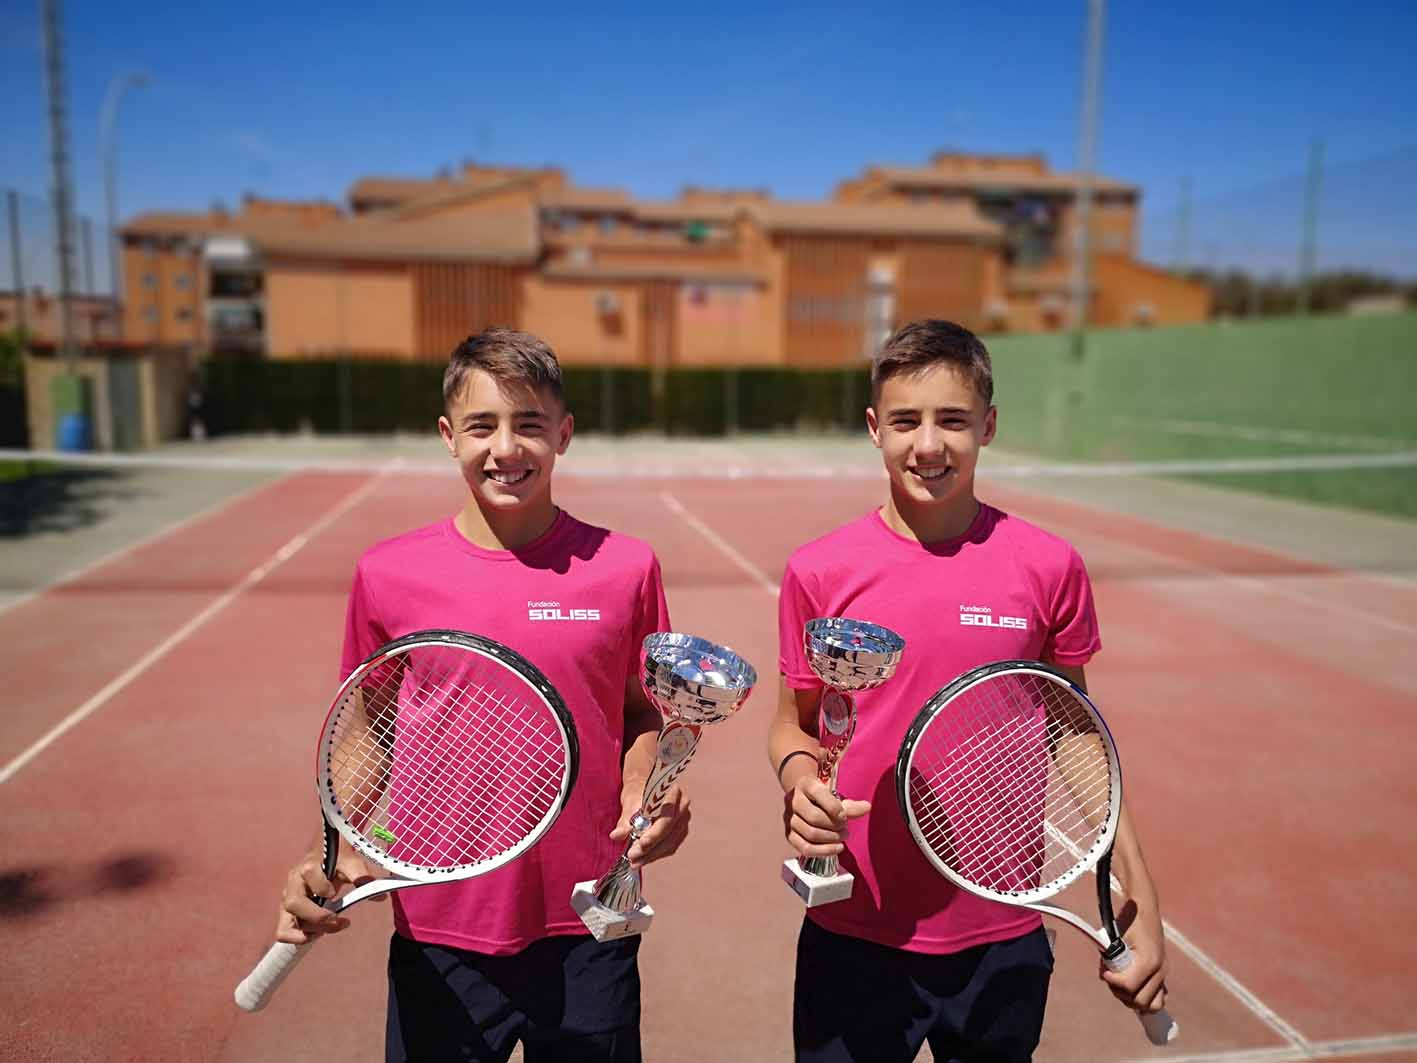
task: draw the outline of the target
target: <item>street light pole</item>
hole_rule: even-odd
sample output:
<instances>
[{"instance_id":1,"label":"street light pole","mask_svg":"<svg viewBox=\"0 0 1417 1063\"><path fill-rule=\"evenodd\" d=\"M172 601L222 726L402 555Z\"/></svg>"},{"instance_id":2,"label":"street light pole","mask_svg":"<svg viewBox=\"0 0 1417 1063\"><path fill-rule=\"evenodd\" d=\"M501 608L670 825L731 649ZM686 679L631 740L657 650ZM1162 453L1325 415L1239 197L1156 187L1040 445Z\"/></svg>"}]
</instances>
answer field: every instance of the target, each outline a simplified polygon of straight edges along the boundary
<instances>
[{"instance_id":1,"label":"street light pole","mask_svg":"<svg viewBox=\"0 0 1417 1063\"><path fill-rule=\"evenodd\" d=\"M146 87L149 83L148 75L140 71L127 71L114 76L110 81L105 96L100 118L100 153L104 168L107 238L110 266L110 282L115 305L121 305L123 298L120 265L120 247L118 235L117 192L116 128L119 105L123 96L129 89Z\"/></svg>"},{"instance_id":2,"label":"street light pole","mask_svg":"<svg viewBox=\"0 0 1417 1063\"><path fill-rule=\"evenodd\" d=\"M1076 361L1083 358L1090 298L1092 242L1091 233L1099 102L1101 90L1102 58L1105 16L1105 0L1087 0L1088 18L1079 137L1079 164L1080 176L1075 217L1075 245L1072 273L1072 334L1070 348Z\"/></svg>"}]
</instances>

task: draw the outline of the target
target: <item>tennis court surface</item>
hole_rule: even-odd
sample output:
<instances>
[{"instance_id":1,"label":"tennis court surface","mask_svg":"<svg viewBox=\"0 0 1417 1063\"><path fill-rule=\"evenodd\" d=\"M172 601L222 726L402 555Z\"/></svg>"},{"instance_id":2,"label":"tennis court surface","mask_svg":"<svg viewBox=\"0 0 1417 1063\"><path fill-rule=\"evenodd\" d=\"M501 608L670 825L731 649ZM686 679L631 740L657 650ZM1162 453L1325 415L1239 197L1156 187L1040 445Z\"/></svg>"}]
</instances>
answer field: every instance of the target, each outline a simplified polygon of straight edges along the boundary
<instances>
[{"instance_id":1,"label":"tennis court surface","mask_svg":"<svg viewBox=\"0 0 1417 1063\"><path fill-rule=\"evenodd\" d=\"M312 744L337 675L345 596L356 556L374 541L447 515L461 504L461 484L433 440L244 440L164 449L155 461L65 466L1 484L0 627L6 673L0 731L0 919L10 955L0 975L0 1060L284 1061L381 1059L388 908L360 905L350 931L316 949L265 1013L239 1014L231 990L268 945L282 875L317 827L309 770ZM980 474L980 496L1070 539L1086 558L1097 592L1104 647L1087 672L1122 752L1129 801L1161 892L1170 935L1171 1001L1182 1035L1169 1049L1153 1049L1095 977L1096 955L1078 934L1062 929L1041 1060L1417 1060L1417 974L1410 928L1417 923L1417 861L1411 841L1417 801L1417 680L1406 664L1417 638L1417 525L1167 479L1052 475L991 452ZM558 502L581 518L649 539L661 558L675 627L731 646L759 668L760 687L735 719L709 730L684 783L694 798L693 834L683 851L645 876L657 917L643 948L645 1058L656 1062L790 1059L791 965L802 906L780 881L780 798L762 747L776 689L776 584L791 549L878 504L885 490L875 453L863 439L577 442L558 470Z\"/></svg>"}]
</instances>

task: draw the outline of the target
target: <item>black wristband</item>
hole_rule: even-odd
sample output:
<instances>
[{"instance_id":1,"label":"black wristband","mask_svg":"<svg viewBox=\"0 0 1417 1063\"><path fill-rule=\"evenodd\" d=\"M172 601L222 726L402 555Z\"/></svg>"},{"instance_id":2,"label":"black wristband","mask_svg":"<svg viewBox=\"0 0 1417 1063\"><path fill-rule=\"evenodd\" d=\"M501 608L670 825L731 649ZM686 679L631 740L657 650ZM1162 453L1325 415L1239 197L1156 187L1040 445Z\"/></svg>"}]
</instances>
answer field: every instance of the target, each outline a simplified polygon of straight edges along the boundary
<instances>
[{"instance_id":1,"label":"black wristband","mask_svg":"<svg viewBox=\"0 0 1417 1063\"><path fill-rule=\"evenodd\" d=\"M816 755L810 751L801 749L797 749L790 752L781 759L777 768L777 776L780 786L782 782L782 772L789 760L798 756L806 756L816 760Z\"/></svg>"}]
</instances>

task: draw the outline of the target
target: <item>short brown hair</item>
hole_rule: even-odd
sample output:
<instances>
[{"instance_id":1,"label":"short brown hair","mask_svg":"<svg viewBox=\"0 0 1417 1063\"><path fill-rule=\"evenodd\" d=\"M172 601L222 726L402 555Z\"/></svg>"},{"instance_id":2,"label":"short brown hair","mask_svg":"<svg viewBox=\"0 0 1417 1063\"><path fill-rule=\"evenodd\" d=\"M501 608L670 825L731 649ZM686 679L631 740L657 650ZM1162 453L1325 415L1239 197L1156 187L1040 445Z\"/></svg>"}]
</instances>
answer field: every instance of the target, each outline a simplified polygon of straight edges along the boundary
<instances>
[{"instance_id":1,"label":"short brown hair","mask_svg":"<svg viewBox=\"0 0 1417 1063\"><path fill-rule=\"evenodd\" d=\"M548 392L564 405L561 370L554 351L546 342L531 334L511 329L493 327L468 337L452 352L443 380L443 397L445 409L461 394L471 371L480 370L486 372L500 385L519 384Z\"/></svg>"},{"instance_id":2,"label":"short brown hair","mask_svg":"<svg viewBox=\"0 0 1417 1063\"><path fill-rule=\"evenodd\" d=\"M883 383L893 376L921 372L937 364L951 365L970 381L987 406L992 405L993 381L991 360L987 348L975 334L960 325L941 319L926 319L906 324L888 338L873 358L871 371L872 403L878 402Z\"/></svg>"}]
</instances>

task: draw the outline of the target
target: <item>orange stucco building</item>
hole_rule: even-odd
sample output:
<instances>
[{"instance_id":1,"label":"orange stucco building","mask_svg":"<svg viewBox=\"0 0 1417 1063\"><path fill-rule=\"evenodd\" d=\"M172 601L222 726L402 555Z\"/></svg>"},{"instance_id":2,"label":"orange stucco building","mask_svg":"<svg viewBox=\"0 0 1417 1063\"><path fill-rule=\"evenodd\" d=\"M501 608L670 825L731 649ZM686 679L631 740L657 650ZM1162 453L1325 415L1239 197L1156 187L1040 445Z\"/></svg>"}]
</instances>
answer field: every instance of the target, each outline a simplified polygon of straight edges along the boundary
<instances>
[{"instance_id":1,"label":"orange stucco building","mask_svg":"<svg viewBox=\"0 0 1417 1063\"><path fill-rule=\"evenodd\" d=\"M938 155L925 168L870 167L824 202L784 202L763 191L688 188L671 201L638 200L621 190L575 187L561 170L466 165L459 174L426 180L366 178L349 188L347 206L248 199L239 212L141 215L124 227L125 335L129 340L282 356L334 355L443 358L462 337L490 324L513 325L544 336L566 363L645 365L838 365L861 361L898 323L928 315L952 318L982 331L1031 331L1064 326L1076 234L1078 178L1050 171L1041 157ZM1095 180L1090 320L1097 325L1164 324L1202 320L1209 314L1208 290L1136 261L1137 188L1101 178Z\"/></svg>"}]
</instances>

